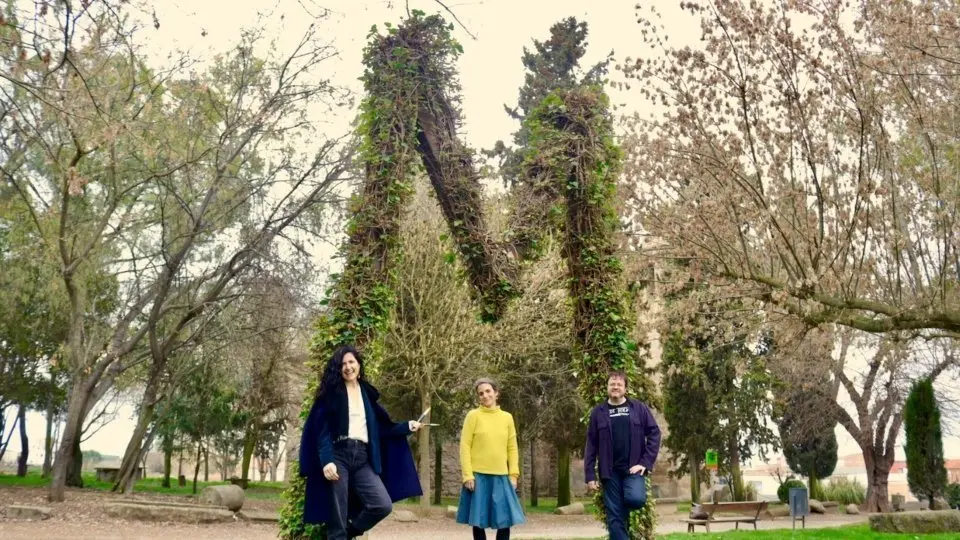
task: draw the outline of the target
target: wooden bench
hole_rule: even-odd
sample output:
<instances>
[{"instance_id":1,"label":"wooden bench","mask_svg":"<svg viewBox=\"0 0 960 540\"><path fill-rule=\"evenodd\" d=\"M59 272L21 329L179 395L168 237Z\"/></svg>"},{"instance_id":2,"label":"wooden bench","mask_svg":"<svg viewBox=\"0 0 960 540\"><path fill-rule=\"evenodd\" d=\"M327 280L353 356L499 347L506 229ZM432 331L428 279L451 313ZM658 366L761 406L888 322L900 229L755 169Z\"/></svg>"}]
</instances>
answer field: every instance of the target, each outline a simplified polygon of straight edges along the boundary
<instances>
[{"instance_id":1,"label":"wooden bench","mask_svg":"<svg viewBox=\"0 0 960 540\"><path fill-rule=\"evenodd\" d=\"M109 483L116 483L120 470L120 464L114 464L112 465L99 465L94 468L97 481ZM144 478L143 467L137 467L136 475L135 479L140 479Z\"/></svg>"},{"instance_id":2,"label":"wooden bench","mask_svg":"<svg viewBox=\"0 0 960 540\"><path fill-rule=\"evenodd\" d=\"M687 533L695 533L695 526L700 525L705 527L706 532L710 532L710 523L734 523L737 530L740 522L752 523L756 531L757 522L760 518L760 514L767 509L768 501L746 501L744 502L710 503L705 503L701 506L707 515L707 519L697 519L687 518L679 520L687 524ZM715 517L716 513L742 513L747 515L726 517L728 516Z\"/></svg>"}]
</instances>

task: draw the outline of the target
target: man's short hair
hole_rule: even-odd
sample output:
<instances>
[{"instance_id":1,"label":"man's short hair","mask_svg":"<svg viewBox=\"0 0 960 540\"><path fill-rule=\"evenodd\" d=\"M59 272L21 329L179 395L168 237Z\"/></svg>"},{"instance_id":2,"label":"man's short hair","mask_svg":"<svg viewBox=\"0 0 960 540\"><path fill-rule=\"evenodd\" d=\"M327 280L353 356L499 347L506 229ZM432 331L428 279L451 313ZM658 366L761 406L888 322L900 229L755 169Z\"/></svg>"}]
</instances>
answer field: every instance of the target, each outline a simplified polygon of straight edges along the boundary
<instances>
[{"instance_id":1,"label":"man's short hair","mask_svg":"<svg viewBox=\"0 0 960 540\"><path fill-rule=\"evenodd\" d=\"M624 370L612 370L608 372L607 381L608 383L611 378L617 378L623 380L625 388L627 385L627 376Z\"/></svg>"}]
</instances>

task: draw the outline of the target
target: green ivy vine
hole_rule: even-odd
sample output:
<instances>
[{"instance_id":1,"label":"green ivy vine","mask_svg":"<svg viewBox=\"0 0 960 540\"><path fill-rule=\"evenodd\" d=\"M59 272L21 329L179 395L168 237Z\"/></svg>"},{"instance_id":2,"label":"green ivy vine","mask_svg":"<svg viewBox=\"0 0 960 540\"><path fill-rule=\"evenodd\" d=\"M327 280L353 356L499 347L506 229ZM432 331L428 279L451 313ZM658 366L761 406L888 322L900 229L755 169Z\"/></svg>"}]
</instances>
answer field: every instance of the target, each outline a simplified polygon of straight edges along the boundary
<instances>
[{"instance_id":1,"label":"green ivy vine","mask_svg":"<svg viewBox=\"0 0 960 540\"><path fill-rule=\"evenodd\" d=\"M606 373L613 367L631 374L632 391L648 402L655 396L637 344L630 337L630 317L621 280L622 266L616 255L616 235L620 227L616 209L616 184L622 155L614 141L607 97L598 86L553 92L525 121L531 135L524 162L529 184L539 198L518 224L516 243L509 246L491 241L482 214L482 194L471 150L459 141L456 134L461 122L454 61L462 51L442 17L415 12L398 27L387 25L383 35L373 26L364 53L364 98L359 125L361 140L360 157L366 179L359 194L352 200L346 240L339 252L345 265L327 293L327 311L318 321L310 349L310 367L314 376L308 386L300 418L308 414L323 365L336 347L350 342L363 350L374 373L388 316L396 300L393 270L401 253L398 224L416 174L427 171L480 306L482 320L498 321L510 300L521 293L514 285L521 261L537 257L542 237L548 229L564 228L570 296L574 305L574 357L580 373L582 395L591 403L605 399ZM280 537L291 540L326 538L324 526L307 526L302 523L304 484L295 467L281 512ZM652 500L645 509L630 516L633 537L652 539L656 515ZM533 209L550 207L549 217ZM560 196L566 195L565 217Z\"/></svg>"},{"instance_id":2,"label":"green ivy vine","mask_svg":"<svg viewBox=\"0 0 960 540\"><path fill-rule=\"evenodd\" d=\"M634 320L626 301L627 293L621 279L623 267L616 253L620 221L618 216L616 189L622 154L615 142L607 95L598 87L582 87L552 92L527 118L526 123L530 136L524 159L523 170L538 177L562 183L566 198L565 244L564 249L568 267L568 295L574 305L574 362L579 371L581 394L588 403L598 403L606 400L606 378L611 369L624 370L631 381L631 393L649 403L656 403L652 381L644 368L644 358L636 342L630 336L630 321ZM651 498L645 508L630 515L630 531L633 538L653 539L656 520L655 506ZM598 516L605 522L602 500L598 493Z\"/></svg>"},{"instance_id":3,"label":"green ivy vine","mask_svg":"<svg viewBox=\"0 0 960 540\"><path fill-rule=\"evenodd\" d=\"M332 276L334 284L327 292L327 311L318 320L310 347L309 367L313 376L308 384L301 414L301 422L309 412L324 365L335 349L343 344L354 344L364 352L373 370L380 355L379 339L387 325L389 314L396 300L393 271L401 254L399 239L400 216L412 191L413 180L421 171L416 147L418 100L418 62L406 43L411 37L419 39L425 34L442 35L437 18L426 18L418 14L402 28L388 27L386 35L380 35L375 27L371 30L364 56L365 71L363 77L366 97L362 104L358 131L361 135L360 158L365 177L361 192L351 200L350 213L352 217L346 227L347 237L338 254L345 259L342 274ZM294 465L280 520L280 537L291 540L326 538L325 526L303 524L304 482Z\"/></svg>"}]
</instances>

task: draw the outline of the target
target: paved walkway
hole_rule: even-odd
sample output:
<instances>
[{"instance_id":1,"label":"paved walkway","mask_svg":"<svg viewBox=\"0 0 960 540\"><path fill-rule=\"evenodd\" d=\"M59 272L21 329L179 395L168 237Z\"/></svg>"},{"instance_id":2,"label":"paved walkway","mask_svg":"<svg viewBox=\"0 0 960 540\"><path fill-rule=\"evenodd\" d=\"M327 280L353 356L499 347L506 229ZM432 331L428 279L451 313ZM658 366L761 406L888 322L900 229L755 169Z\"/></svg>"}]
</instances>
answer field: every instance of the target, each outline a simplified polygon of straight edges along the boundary
<instances>
[{"instance_id":1,"label":"paved walkway","mask_svg":"<svg viewBox=\"0 0 960 540\"><path fill-rule=\"evenodd\" d=\"M238 523L193 526L173 524L118 521L103 523L50 520L39 522L0 520L3 540L169 540L183 538L210 540L276 540L277 528L273 525ZM369 540L412 540L469 538L469 529L446 518L436 519L424 519L417 523L401 523L386 520L368 535ZM511 537L517 539L579 539L604 537L606 531L597 524L586 520L557 516L541 516L522 526L515 528ZM836 527L866 521L864 516L814 516L806 522L808 528ZM657 531L662 533L685 532L685 524L665 516ZM762 520L757 524L761 530L790 528L790 519L779 518L774 520ZM720 524L710 527L712 531L733 530L733 524ZM494 538L493 531L489 531L488 538Z\"/></svg>"}]
</instances>

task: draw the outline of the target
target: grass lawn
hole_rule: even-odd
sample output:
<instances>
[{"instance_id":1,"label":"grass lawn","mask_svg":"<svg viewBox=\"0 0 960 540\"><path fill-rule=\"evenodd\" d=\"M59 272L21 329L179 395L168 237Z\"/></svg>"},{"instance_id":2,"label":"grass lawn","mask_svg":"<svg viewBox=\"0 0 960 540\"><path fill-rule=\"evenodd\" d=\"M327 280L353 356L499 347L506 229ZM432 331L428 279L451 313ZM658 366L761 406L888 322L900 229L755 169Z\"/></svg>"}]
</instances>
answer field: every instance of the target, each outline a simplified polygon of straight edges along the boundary
<instances>
[{"instance_id":1,"label":"grass lawn","mask_svg":"<svg viewBox=\"0 0 960 540\"><path fill-rule=\"evenodd\" d=\"M814 540L837 540L841 539L858 540L878 539L883 540L956 540L959 536L955 533L948 533L921 535L913 534L882 534L871 531L868 525L860 524L851 526L817 529L784 529L760 531L734 531L708 534L703 532L691 534L685 533L676 533L657 537L667 540L693 539L704 540L768 540L791 539Z\"/></svg>"},{"instance_id":2,"label":"grass lawn","mask_svg":"<svg viewBox=\"0 0 960 540\"><path fill-rule=\"evenodd\" d=\"M155 493L169 495L189 496L193 495L192 481L188 480L187 485L182 487L176 485L176 479L172 478L172 485L169 489L162 486L162 479L157 476L138 480L133 491L143 493ZM50 478L41 478L39 469L31 469L25 477L19 477L7 474L0 474L0 487L12 486L35 487L42 487L49 486ZM285 488L285 484L281 482L250 482L246 491L246 496L252 499L278 499ZM100 491L109 491L112 487L111 483L97 481L94 473L83 473L84 489L88 489ZM209 482L197 481L197 494L207 485L222 485L229 484L229 482Z\"/></svg>"},{"instance_id":3,"label":"grass lawn","mask_svg":"<svg viewBox=\"0 0 960 540\"><path fill-rule=\"evenodd\" d=\"M780 529L761 531L733 531L707 534L703 532L691 534L685 533L676 533L658 536L658 540L779 540L783 539L798 540L838 540L842 539L857 540L955 540L959 537L956 533L922 534L882 534L871 531L868 525L857 525L831 528L815 529ZM584 538L579 540L605 540L601 538ZM539 538L533 540L548 540Z\"/></svg>"}]
</instances>

